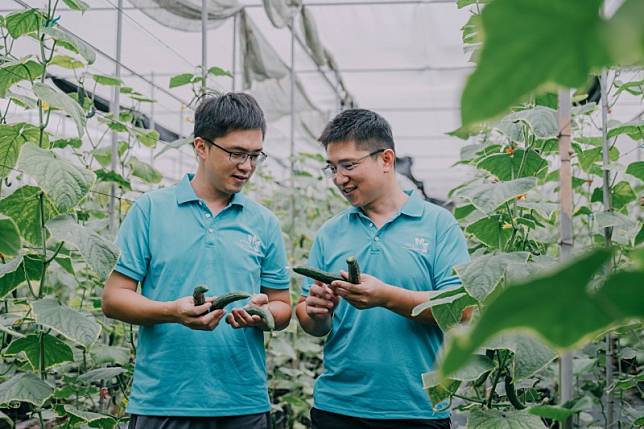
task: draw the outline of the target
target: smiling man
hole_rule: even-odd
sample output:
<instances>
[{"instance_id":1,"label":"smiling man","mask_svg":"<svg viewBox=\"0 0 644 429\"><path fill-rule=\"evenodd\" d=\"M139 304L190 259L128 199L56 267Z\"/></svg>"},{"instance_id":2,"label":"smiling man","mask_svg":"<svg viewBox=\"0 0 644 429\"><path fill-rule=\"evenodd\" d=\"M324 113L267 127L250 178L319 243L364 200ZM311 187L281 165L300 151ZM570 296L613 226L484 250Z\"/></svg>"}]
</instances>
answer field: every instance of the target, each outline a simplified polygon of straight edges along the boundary
<instances>
[{"instance_id":1,"label":"smiling man","mask_svg":"<svg viewBox=\"0 0 644 429\"><path fill-rule=\"evenodd\" d=\"M284 246L277 218L264 207L244 196L240 191L266 156L262 151L266 127L263 112L251 96L239 92L204 100L195 112L194 147L198 162L196 174L188 174L177 185L145 194L133 205L122 225L117 240L122 255L104 288L102 310L109 317L140 325L133 385L127 409L132 415L129 428L207 429L268 428L270 403L268 398L263 337L264 321L257 315L249 315L237 302L220 327L224 310L209 311L213 296L202 305L196 305L191 294L197 285L206 285L214 296L233 291L244 291L253 295L250 301L269 310L274 317L277 330L288 326L291 314L289 284ZM141 294L137 293L137 284L141 284Z\"/></svg>"},{"instance_id":2,"label":"smiling man","mask_svg":"<svg viewBox=\"0 0 644 429\"><path fill-rule=\"evenodd\" d=\"M416 194L402 191L395 177L395 148L390 126L384 118L369 110L353 109L341 113L329 123L319 139L327 151L327 164L324 171L353 206L331 219L320 229L310 252L309 264L324 271L341 272L346 279L346 258L355 255L363 271L358 285L338 280L329 285L306 280L295 312L304 330L315 336L327 336L324 349L324 373L316 380L311 418L314 429L415 428L450 428L449 411L434 411L422 386L421 375L432 369L443 338L429 309L415 318L411 318L411 309L429 299L429 292L458 284L459 280L453 273L453 266L468 261L466 242L456 221L448 211L421 199Z\"/></svg>"}]
</instances>

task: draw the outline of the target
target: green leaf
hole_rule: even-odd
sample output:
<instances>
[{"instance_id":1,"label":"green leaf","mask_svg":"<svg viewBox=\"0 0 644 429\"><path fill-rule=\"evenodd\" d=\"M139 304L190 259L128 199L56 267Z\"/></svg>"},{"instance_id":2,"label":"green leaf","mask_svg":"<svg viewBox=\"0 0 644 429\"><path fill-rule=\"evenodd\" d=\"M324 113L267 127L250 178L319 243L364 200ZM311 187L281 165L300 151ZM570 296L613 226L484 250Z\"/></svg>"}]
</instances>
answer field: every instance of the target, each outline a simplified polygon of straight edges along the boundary
<instances>
[{"instance_id":1,"label":"green leaf","mask_svg":"<svg viewBox=\"0 0 644 429\"><path fill-rule=\"evenodd\" d=\"M154 148L156 145L159 138L159 133L155 130L149 130L135 129L135 135L138 141L142 143L146 147Z\"/></svg>"},{"instance_id":2,"label":"green leaf","mask_svg":"<svg viewBox=\"0 0 644 429\"><path fill-rule=\"evenodd\" d=\"M0 97L5 97L10 87L16 83L26 80L32 81L38 78L42 75L44 69L42 65L32 60L28 60L23 62L7 62L0 65Z\"/></svg>"},{"instance_id":3,"label":"green leaf","mask_svg":"<svg viewBox=\"0 0 644 429\"><path fill-rule=\"evenodd\" d=\"M103 169L100 169L95 171L96 176L98 181L115 183L123 189L130 191L132 190L130 182L128 181L122 176L116 172Z\"/></svg>"},{"instance_id":4,"label":"green leaf","mask_svg":"<svg viewBox=\"0 0 644 429\"><path fill-rule=\"evenodd\" d=\"M95 232L77 223L69 216L61 216L47 222L46 227L51 233L53 237L77 248L85 261L100 277L103 281L107 278L117 262L119 253L116 247L112 242L105 239Z\"/></svg>"},{"instance_id":5,"label":"green leaf","mask_svg":"<svg viewBox=\"0 0 644 429\"><path fill-rule=\"evenodd\" d=\"M61 305L54 299L47 298L39 300L30 303L34 314L36 323L51 329L77 344L87 348L97 340L101 329L100 325L95 321L94 317L88 314L80 312L67 306Z\"/></svg>"},{"instance_id":6,"label":"green leaf","mask_svg":"<svg viewBox=\"0 0 644 429\"><path fill-rule=\"evenodd\" d=\"M482 303L490 295L505 276L512 270L523 270L530 256L528 252L515 252L509 253L486 254L473 259L469 263L456 266L455 269L461 280L463 286L470 296Z\"/></svg>"},{"instance_id":7,"label":"green leaf","mask_svg":"<svg viewBox=\"0 0 644 429\"><path fill-rule=\"evenodd\" d=\"M481 13L485 39L477 68L467 81L461 100L462 124L467 125L498 115L545 83L552 82L568 87L576 87L584 84L591 69L598 68L611 63L603 31L605 26L600 17L599 10L602 0L570 0L563 2L556 0L496 0L485 7ZM502 89L498 82L503 82Z\"/></svg>"},{"instance_id":8,"label":"green leaf","mask_svg":"<svg viewBox=\"0 0 644 429\"><path fill-rule=\"evenodd\" d=\"M96 343L90 351L93 360L96 365L111 364L121 365L123 366L128 364L130 360L130 351L127 347L109 346Z\"/></svg>"},{"instance_id":9,"label":"green leaf","mask_svg":"<svg viewBox=\"0 0 644 429\"><path fill-rule=\"evenodd\" d=\"M10 428L12 428L14 427L14 423L12 419L11 421L11 418L1 411L0 412L0 421L4 421L6 425Z\"/></svg>"},{"instance_id":10,"label":"green leaf","mask_svg":"<svg viewBox=\"0 0 644 429\"><path fill-rule=\"evenodd\" d=\"M0 254L7 256L16 256L21 248L21 237L18 228L13 219L7 216L0 214Z\"/></svg>"},{"instance_id":11,"label":"green leaf","mask_svg":"<svg viewBox=\"0 0 644 429\"><path fill-rule=\"evenodd\" d=\"M24 123L17 123L12 125L0 124L0 179L7 177L15 166L17 160L19 156L22 146L27 142L38 143L39 139L40 130L36 127L30 124Z\"/></svg>"},{"instance_id":12,"label":"green leaf","mask_svg":"<svg viewBox=\"0 0 644 429\"><path fill-rule=\"evenodd\" d=\"M425 389L432 404L433 409L438 410L445 408L444 404L439 404L442 402L450 398L453 394L457 392L461 384L460 381L451 379L443 381L438 376L437 372L428 372L422 374L423 389Z\"/></svg>"},{"instance_id":13,"label":"green leaf","mask_svg":"<svg viewBox=\"0 0 644 429\"><path fill-rule=\"evenodd\" d=\"M462 188L457 194L468 200L477 208L485 213L491 213L498 207L505 202L524 194L536 186L536 178L532 177L527 177L506 182L477 184Z\"/></svg>"},{"instance_id":14,"label":"green leaf","mask_svg":"<svg viewBox=\"0 0 644 429\"><path fill-rule=\"evenodd\" d=\"M467 429L545 429L546 427L539 417L530 414L524 410L504 410L473 408L469 414L467 424Z\"/></svg>"},{"instance_id":15,"label":"green leaf","mask_svg":"<svg viewBox=\"0 0 644 429\"><path fill-rule=\"evenodd\" d=\"M23 373L12 377L0 385L0 404L4 404L8 405L12 403L23 402L27 402L32 404L37 407L41 407L45 402L53 393L53 388L47 383L32 373Z\"/></svg>"},{"instance_id":16,"label":"green leaf","mask_svg":"<svg viewBox=\"0 0 644 429\"><path fill-rule=\"evenodd\" d=\"M462 8L470 5L477 4L484 4L489 2L491 0L457 0L456 5L457 3L457 8L461 9Z\"/></svg>"},{"instance_id":17,"label":"green leaf","mask_svg":"<svg viewBox=\"0 0 644 429\"><path fill-rule=\"evenodd\" d=\"M540 417L563 422L564 421L574 414L573 410L566 408L557 406L545 405L540 405L529 408L528 412L532 415Z\"/></svg>"},{"instance_id":18,"label":"green leaf","mask_svg":"<svg viewBox=\"0 0 644 429\"><path fill-rule=\"evenodd\" d=\"M618 210L637 199L637 196L627 181L621 181L610 188L611 201L613 209ZM599 187L594 189L591 198L591 202L603 202L603 189Z\"/></svg>"},{"instance_id":19,"label":"green leaf","mask_svg":"<svg viewBox=\"0 0 644 429\"><path fill-rule=\"evenodd\" d=\"M160 172L147 163L141 161L134 157L131 157L129 161L129 165L134 176L138 177L147 183L151 183L155 184L160 182L163 176Z\"/></svg>"},{"instance_id":20,"label":"green leaf","mask_svg":"<svg viewBox=\"0 0 644 429\"><path fill-rule=\"evenodd\" d=\"M558 118L555 110L547 107L537 106L532 108L511 113L505 117L498 123L494 127L503 133L511 140L515 142L524 142L525 138L522 124L527 124L532 134L539 139L543 140L557 137L559 133Z\"/></svg>"},{"instance_id":21,"label":"green leaf","mask_svg":"<svg viewBox=\"0 0 644 429\"><path fill-rule=\"evenodd\" d=\"M56 140L51 143L52 148L62 148L69 147L67 146L79 149L82 145L82 141L80 139L76 138L70 138L66 139L60 139Z\"/></svg>"},{"instance_id":22,"label":"green leaf","mask_svg":"<svg viewBox=\"0 0 644 429\"><path fill-rule=\"evenodd\" d=\"M23 238L35 245L42 245L42 232L41 225L39 195L42 191L38 187L27 185L19 188L10 195L0 201L0 212L12 218L18 227ZM44 204L44 208L45 222L55 215L55 209L49 200L45 197Z\"/></svg>"},{"instance_id":23,"label":"green leaf","mask_svg":"<svg viewBox=\"0 0 644 429\"><path fill-rule=\"evenodd\" d=\"M83 40L71 33L60 28L48 27L43 29L43 32L51 37L51 38L61 42L61 41L74 47L74 48L90 65L94 63L96 59L96 54L93 48Z\"/></svg>"},{"instance_id":24,"label":"green leaf","mask_svg":"<svg viewBox=\"0 0 644 429\"><path fill-rule=\"evenodd\" d=\"M63 0L66 5L71 9L79 11L84 12L88 9L89 9L89 5L81 0Z\"/></svg>"},{"instance_id":25,"label":"green leaf","mask_svg":"<svg viewBox=\"0 0 644 429\"><path fill-rule=\"evenodd\" d=\"M631 138L636 141L644 139L644 121L640 121L636 122L632 122L621 124L618 126L609 130L608 133L608 138L612 138L621 135L626 134Z\"/></svg>"},{"instance_id":26,"label":"green leaf","mask_svg":"<svg viewBox=\"0 0 644 429\"><path fill-rule=\"evenodd\" d=\"M475 236L476 238L487 246L494 248L503 249L512 236L512 229L503 228L505 224L502 220L502 216L498 215L491 215L475 222L466 227L465 231Z\"/></svg>"},{"instance_id":27,"label":"green leaf","mask_svg":"<svg viewBox=\"0 0 644 429\"><path fill-rule=\"evenodd\" d=\"M126 372L125 368L117 367L107 367L105 368L100 368L89 371L79 376L79 380L80 380L86 383L96 382L104 380L108 381Z\"/></svg>"},{"instance_id":28,"label":"green leaf","mask_svg":"<svg viewBox=\"0 0 644 429\"><path fill-rule=\"evenodd\" d=\"M216 66L208 68L208 73L214 76L224 76L233 77L232 73L222 68Z\"/></svg>"},{"instance_id":29,"label":"green leaf","mask_svg":"<svg viewBox=\"0 0 644 429\"><path fill-rule=\"evenodd\" d=\"M43 24L44 18L43 14L37 9L30 9L16 12L10 14L5 17L5 25L10 35L15 39L23 35L37 32L39 28Z\"/></svg>"},{"instance_id":30,"label":"green leaf","mask_svg":"<svg viewBox=\"0 0 644 429\"><path fill-rule=\"evenodd\" d=\"M38 185L49 197L59 212L65 213L77 206L89 191L95 180L95 176L93 172L78 167L65 160L59 158L51 151L41 149L29 142L23 147L18 164L23 171L35 179Z\"/></svg>"},{"instance_id":31,"label":"green leaf","mask_svg":"<svg viewBox=\"0 0 644 429\"><path fill-rule=\"evenodd\" d=\"M625 172L637 178L641 181L644 181L644 161L637 161L628 165Z\"/></svg>"},{"instance_id":32,"label":"green leaf","mask_svg":"<svg viewBox=\"0 0 644 429\"><path fill-rule=\"evenodd\" d=\"M48 103L50 106L61 109L71 116L76 124L79 137L83 137L86 120L85 113L80 105L74 100L66 94L47 85L36 81L33 85L34 93L42 100Z\"/></svg>"},{"instance_id":33,"label":"green leaf","mask_svg":"<svg viewBox=\"0 0 644 429\"><path fill-rule=\"evenodd\" d=\"M590 149L582 150L576 145L572 145L577 155L580 167L586 172L601 175L601 170L598 170L596 164L602 162L602 147L597 147ZM616 161L619 157L619 151L613 146L609 151L609 157L610 161Z\"/></svg>"},{"instance_id":34,"label":"green leaf","mask_svg":"<svg viewBox=\"0 0 644 429\"><path fill-rule=\"evenodd\" d=\"M74 417L71 419L71 423L84 422L88 423L89 427L112 428L117 425L117 421L113 416L80 410L69 405L64 405L63 408L66 414Z\"/></svg>"},{"instance_id":35,"label":"green leaf","mask_svg":"<svg viewBox=\"0 0 644 429\"><path fill-rule=\"evenodd\" d=\"M617 326L630 319L644 318L644 296L641 292L641 286L644 282L644 271L614 273L597 291L588 288L589 282L611 256L609 251L601 249L561 266L557 271L506 288L486 307L478 321L467 334L456 335L451 338L442 361L441 370L444 376L448 376L466 363L470 355L489 338L507 329L523 329L535 332L556 348L569 348L587 341L611 326ZM545 301L543 297L557 297Z\"/></svg>"},{"instance_id":36,"label":"green leaf","mask_svg":"<svg viewBox=\"0 0 644 429\"><path fill-rule=\"evenodd\" d=\"M490 341L485 343L484 348L494 350L503 349L512 351L514 355L511 369L514 380L519 380L527 378L539 371L556 358L556 354L541 341L528 335L514 332L506 332L495 337Z\"/></svg>"},{"instance_id":37,"label":"green leaf","mask_svg":"<svg viewBox=\"0 0 644 429\"><path fill-rule=\"evenodd\" d=\"M192 82L195 77L193 74L189 73L184 73L182 74L176 75L171 77L170 81L169 88L174 88L188 84Z\"/></svg>"},{"instance_id":38,"label":"green leaf","mask_svg":"<svg viewBox=\"0 0 644 429\"><path fill-rule=\"evenodd\" d=\"M36 255L26 255L22 257L18 257L6 264L0 265L0 298L3 298L18 287L27 277L31 280L40 280L42 268L42 261L40 257Z\"/></svg>"},{"instance_id":39,"label":"green leaf","mask_svg":"<svg viewBox=\"0 0 644 429\"><path fill-rule=\"evenodd\" d=\"M49 64L52 65L56 65L68 69L76 69L85 67L85 64L72 57L65 55L55 55Z\"/></svg>"},{"instance_id":40,"label":"green leaf","mask_svg":"<svg viewBox=\"0 0 644 429\"><path fill-rule=\"evenodd\" d=\"M417 311L421 311L427 308L432 308L432 315L441 329L446 332L452 327L461 322L462 313L465 308L477 304L475 300L467 294L462 286L445 290L436 291L435 296L427 303L422 304L414 308L412 314Z\"/></svg>"},{"instance_id":41,"label":"green leaf","mask_svg":"<svg viewBox=\"0 0 644 429\"><path fill-rule=\"evenodd\" d=\"M123 84L122 80L116 77L112 76L105 75L93 74L92 76L96 83L107 86L117 87L122 85Z\"/></svg>"},{"instance_id":42,"label":"green leaf","mask_svg":"<svg viewBox=\"0 0 644 429\"><path fill-rule=\"evenodd\" d=\"M46 369L64 362L73 361L73 354L72 350L66 343L55 337L48 334L43 334L44 365ZM39 334L32 334L13 341L3 353L10 355L14 355L23 352L31 364L32 368L36 370L40 368L40 345Z\"/></svg>"},{"instance_id":43,"label":"green leaf","mask_svg":"<svg viewBox=\"0 0 644 429\"><path fill-rule=\"evenodd\" d=\"M547 173L548 162L537 154L534 150L526 151L522 149L517 149L511 155L507 153L499 153L490 155L478 162L477 168L488 171L502 181L509 181L516 178L533 176L540 178L544 178Z\"/></svg>"}]
</instances>

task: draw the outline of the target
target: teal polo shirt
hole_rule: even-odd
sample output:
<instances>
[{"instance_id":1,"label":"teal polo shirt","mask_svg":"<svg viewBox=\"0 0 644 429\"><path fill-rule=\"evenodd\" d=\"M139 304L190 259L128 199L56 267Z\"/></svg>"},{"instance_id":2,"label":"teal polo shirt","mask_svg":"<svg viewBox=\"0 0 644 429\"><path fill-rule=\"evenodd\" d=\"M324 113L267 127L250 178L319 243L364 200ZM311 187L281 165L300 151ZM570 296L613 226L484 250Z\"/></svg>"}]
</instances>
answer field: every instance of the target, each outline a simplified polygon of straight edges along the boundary
<instances>
[{"instance_id":1,"label":"teal polo shirt","mask_svg":"<svg viewBox=\"0 0 644 429\"><path fill-rule=\"evenodd\" d=\"M278 220L269 210L237 192L222 211L214 216L203 201L196 196L190 182L194 175L187 175L177 185L145 194L134 203L121 226L117 240L122 254L114 270L139 282L143 296L158 301L171 301L191 295L195 286L205 284L209 289L208 296L239 290L254 294L259 293L261 287L273 289L289 289L289 280L285 251ZM133 383L127 411L134 414L176 416L220 416L258 413L270 410L267 386L263 332L258 328L233 329L223 321L212 331L196 331L175 322L140 327ZM236 301L228 309L245 304Z\"/></svg>"},{"instance_id":2,"label":"teal polo shirt","mask_svg":"<svg viewBox=\"0 0 644 429\"><path fill-rule=\"evenodd\" d=\"M421 375L432 369L443 340L442 333L437 326L414 321L381 307L359 310L341 299L333 315L332 327L324 345L324 371L316 382L314 392L314 406L322 410L357 417L377 419L433 419L449 417L449 412L433 412L431 403L422 387ZM323 225L314 241L309 258L309 264L324 271L335 272L347 269L346 260L349 256L356 256L363 273L372 275L388 284L415 291L439 290L460 283L459 278L453 274L453 266L469 260L466 242L458 223L447 210L423 200L415 194L411 194L401 210L379 229L373 223L360 209L352 207L340 213ZM303 285L303 295L308 295L312 280L306 279Z\"/></svg>"}]
</instances>

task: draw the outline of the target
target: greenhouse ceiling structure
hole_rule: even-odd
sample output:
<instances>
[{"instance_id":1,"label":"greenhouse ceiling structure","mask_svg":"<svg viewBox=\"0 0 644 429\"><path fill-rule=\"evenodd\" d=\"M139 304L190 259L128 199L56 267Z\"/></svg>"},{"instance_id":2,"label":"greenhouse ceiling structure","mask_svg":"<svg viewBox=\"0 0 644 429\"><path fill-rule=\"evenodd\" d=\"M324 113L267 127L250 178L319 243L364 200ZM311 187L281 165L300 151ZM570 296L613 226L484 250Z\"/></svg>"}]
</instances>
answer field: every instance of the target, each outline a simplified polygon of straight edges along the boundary
<instances>
[{"instance_id":1,"label":"greenhouse ceiling structure","mask_svg":"<svg viewBox=\"0 0 644 429\"><path fill-rule=\"evenodd\" d=\"M170 78L185 73L200 73L200 66L221 68L235 76L209 74L208 86L219 91L248 90L257 96L270 122L265 147L275 166L287 170L290 151L322 152L316 139L326 121L343 108L352 106L376 110L391 122L399 157L412 157L411 174L431 197L446 201L449 190L468 179L469 169L458 165L460 150L469 142L445 134L460 127L460 96L467 77L475 69L462 40L462 29L471 14L469 7L459 8L452 0L206 0L208 11L204 44L201 0L89 0L89 9L82 14L61 5L57 23L88 43L97 53L96 62L89 68L92 72L112 76L118 73L125 85L158 102L140 104L152 125L171 131L173 136L189 137L192 130L193 95L190 84L170 89ZM194 168L194 157L188 145L168 150L161 144L147 155L170 183ZM611 118L626 122L642 115L640 98L625 96L611 110ZM3 13L43 5L37 0L4 0L1 7ZM639 158L640 150L635 142L625 137L618 142L627 157L623 163ZM71 74L69 69L52 66L49 74L63 80ZM97 87L97 93L109 102L114 98L108 87ZM71 133L73 126L61 117L60 131ZM120 105L126 108L133 102L121 94ZM291 71L295 74L293 103L291 99ZM29 41L22 41L27 53ZM29 115L16 109L15 115ZM614 8L620 1L609 3Z\"/></svg>"}]
</instances>

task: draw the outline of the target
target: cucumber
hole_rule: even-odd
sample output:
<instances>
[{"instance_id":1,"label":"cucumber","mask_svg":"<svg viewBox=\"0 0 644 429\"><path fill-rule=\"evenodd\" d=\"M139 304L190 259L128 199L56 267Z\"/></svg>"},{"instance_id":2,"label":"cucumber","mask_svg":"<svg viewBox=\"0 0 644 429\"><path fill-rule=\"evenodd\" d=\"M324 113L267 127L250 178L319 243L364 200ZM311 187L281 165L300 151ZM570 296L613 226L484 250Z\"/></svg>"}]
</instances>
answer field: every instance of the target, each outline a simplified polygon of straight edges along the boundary
<instances>
[{"instance_id":1,"label":"cucumber","mask_svg":"<svg viewBox=\"0 0 644 429\"><path fill-rule=\"evenodd\" d=\"M275 329L275 323L274 318L271 312L267 308L261 307L252 304L245 307L244 306L244 310L250 315L256 315L260 316L266 325L267 328L271 331Z\"/></svg>"},{"instance_id":2,"label":"cucumber","mask_svg":"<svg viewBox=\"0 0 644 429\"><path fill-rule=\"evenodd\" d=\"M348 266L349 282L356 284L360 284L360 269L357 260L353 255L346 260Z\"/></svg>"},{"instance_id":3,"label":"cucumber","mask_svg":"<svg viewBox=\"0 0 644 429\"><path fill-rule=\"evenodd\" d=\"M299 266L293 268L293 271L299 274L319 281L326 284L329 284L336 280L346 281L345 279L339 275L322 271L309 266Z\"/></svg>"},{"instance_id":4,"label":"cucumber","mask_svg":"<svg viewBox=\"0 0 644 429\"><path fill-rule=\"evenodd\" d=\"M204 285L200 285L196 287L195 287L193 291L193 298L195 306L203 305L205 302L205 294L208 290L208 288Z\"/></svg>"},{"instance_id":5,"label":"cucumber","mask_svg":"<svg viewBox=\"0 0 644 429\"><path fill-rule=\"evenodd\" d=\"M229 304L235 301L248 298L252 295L246 292L237 291L233 291L222 295L215 299L210 307L210 311L219 310L217 309L222 309Z\"/></svg>"}]
</instances>

